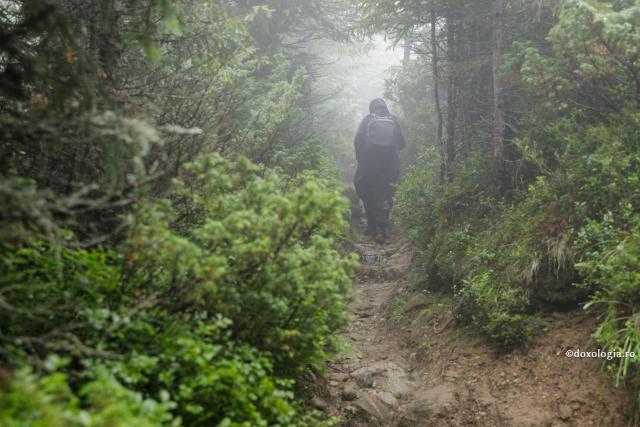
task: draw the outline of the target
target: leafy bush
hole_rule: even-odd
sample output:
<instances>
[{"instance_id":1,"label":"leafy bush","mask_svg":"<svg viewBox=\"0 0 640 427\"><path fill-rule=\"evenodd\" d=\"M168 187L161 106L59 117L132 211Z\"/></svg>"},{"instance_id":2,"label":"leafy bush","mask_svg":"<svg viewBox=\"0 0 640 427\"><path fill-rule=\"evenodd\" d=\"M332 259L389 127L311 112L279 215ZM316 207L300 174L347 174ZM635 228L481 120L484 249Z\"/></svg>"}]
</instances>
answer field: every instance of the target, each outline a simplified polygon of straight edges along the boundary
<instances>
[{"instance_id":1,"label":"leafy bush","mask_svg":"<svg viewBox=\"0 0 640 427\"><path fill-rule=\"evenodd\" d=\"M271 171L263 177L258 175L260 169L243 160L234 170L220 156L209 156L191 166L192 179L179 183L172 202L142 204L137 213L137 223L133 226L127 257L135 260L139 270L148 272L142 280L151 280L182 296L178 303L225 316L233 321L233 336L272 354L278 369L294 370L309 364L319 363L333 346L332 332L347 324L345 297L348 292L355 263L354 256L344 257L336 250L336 242L347 228L342 216L347 207L337 188L331 188L324 182L305 175L290 183Z\"/></svg>"},{"instance_id":2,"label":"leafy bush","mask_svg":"<svg viewBox=\"0 0 640 427\"><path fill-rule=\"evenodd\" d=\"M462 176L440 189L432 169L421 167L411 169L406 180L399 189L398 218L422 250L425 279L422 284L432 289L457 290L461 310L466 318L478 321L491 338L505 348L506 343L500 336L500 330L504 330L506 342L525 341L530 334L523 319L538 308L571 307L585 301L596 286L573 286L581 280L577 273L585 273L584 267L576 272L575 263L589 253L583 244L576 246L576 237L587 223L598 224L606 213L619 229L629 229L640 201L638 190L637 113L626 112L608 118L603 124L587 125L565 118L544 125L544 131L550 140L561 141L561 150L554 150L554 173L547 176L542 175L520 191L512 202L499 202L490 195L474 196L483 192L481 181ZM531 138L541 133L537 128L531 135L525 134L518 142L524 153L536 143ZM533 163L550 162L547 158L532 158ZM610 243L614 248L624 238L619 236ZM493 319L500 316L501 327L494 327ZM503 323L513 315L513 328ZM406 198L421 209L410 209ZM597 229L592 225L587 236ZM521 339L511 335L522 333Z\"/></svg>"},{"instance_id":3,"label":"leafy bush","mask_svg":"<svg viewBox=\"0 0 640 427\"><path fill-rule=\"evenodd\" d=\"M151 399L144 399L139 393L129 390L103 369L96 370L96 377L86 382L80 391L74 393L69 385L68 376L60 372L50 373L39 377L26 369L17 373L16 378L9 380L5 377L0 383L0 424L7 427L29 426L38 427L86 426L97 427L122 427L134 425L143 427L180 426L180 420L172 416L171 411L175 404L167 400L168 394L164 394L165 401L155 401Z\"/></svg>"},{"instance_id":4,"label":"leafy bush","mask_svg":"<svg viewBox=\"0 0 640 427\"><path fill-rule=\"evenodd\" d=\"M535 258L535 254L526 241L518 245L513 242L525 232L523 222L525 214L497 201L487 189L490 177L480 175L478 164L486 160L477 157L467 160L466 174L461 174L445 186L440 184L432 150L426 151L415 166L410 168L399 188L396 209L397 218L420 251L419 259L422 276L419 280L419 286L428 290L452 293L458 299L457 312L464 319L477 324L501 348L508 349L525 341L532 333L528 316L532 303L532 278L527 278L525 273Z\"/></svg>"},{"instance_id":5,"label":"leafy bush","mask_svg":"<svg viewBox=\"0 0 640 427\"><path fill-rule=\"evenodd\" d=\"M464 281L458 296L465 305L463 314L470 316L472 321L477 322L492 341L502 349L508 350L524 342L533 335L532 321L523 311L529 304L525 289L503 284L497 281L490 271L485 270L481 274L469 278Z\"/></svg>"},{"instance_id":6,"label":"leafy bush","mask_svg":"<svg viewBox=\"0 0 640 427\"><path fill-rule=\"evenodd\" d=\"M611 213L606 213L601 221L590 221L579 235L576 244L582 254L581 261L575 266L585 279L584 284L592 290L593 294L587 307L592 307L603 312L603 319L593 337L607 350L621 353L634 352L636 357L622 357L617 366L611 365L616 385L628 380L636 386L640 386L638 367L640 360L640 336L639 332L640 306L640 277L638 273L640 266L640 216L634 215L632 229L626 230L615 224Z\"/></svg>"},{"instance_id":7,"label":"leafy bush","mask_svg":"<svg viewBox=\"0 0 640 427\"><path fill-rule=\"evenodd\" d=\"M637 87L638 68L633 59L637 54L638 5L612 7L601 2L597 7L587 2L567 2L543 49L534 48L532 43L516 42L503 71L520 82L527 104L519 114L520 128L511 148L518 150L512 162L518 165L506 187L514 189L499 195L492 177L495 166L480 146L456 160L453 180L438 182L435 149L424 153L399 189L398 218L419 249L425 278L419 285L456 293L463 317L477 322L492 340L504 348L525 341L532 331L530 315L540 309L574 307L592 298L590 306L604 311L604 320L595 337L609 349L636 347L635 310L639 291L634 287L636 223L640 212ZM625 361L616 372L618 382L631 371L635 361Z\"/></svg>"},{"instance_id":8,"label":"leafy bush","mask_svg":"<svg viewBox=\"0 0 640 427\"><path fill-rule=\"evenodd\" d=\"M336 348L335 332L347 324L346 304L356 259L337 250L346 226L343 217L347 205L334 185L304 173L294 181L272 172L266 173L246 160L230 163L217 156L208 156L195 163L166 199L140 202L129 218L129 238L115 249L77 249L72 233L62 230L49 241L38 239L38 229L31 229L4 244L0 267L2 307L0 313L1 364L19 372L27 365L43 370L52 355L69 361L52 374L35 375L25 371L4 383L8 403L0 411L0 419L17 426L27 416L45 424L43 413L55 426L81 422L85 425L226 425L321 425L316 415L303 410L292 393L295 378L309 365L319 366ZM16 224L7 220L2 228L15 229ZM32 197L34 205L42 205L36 191Z\"/></svg>"}]
</instances>

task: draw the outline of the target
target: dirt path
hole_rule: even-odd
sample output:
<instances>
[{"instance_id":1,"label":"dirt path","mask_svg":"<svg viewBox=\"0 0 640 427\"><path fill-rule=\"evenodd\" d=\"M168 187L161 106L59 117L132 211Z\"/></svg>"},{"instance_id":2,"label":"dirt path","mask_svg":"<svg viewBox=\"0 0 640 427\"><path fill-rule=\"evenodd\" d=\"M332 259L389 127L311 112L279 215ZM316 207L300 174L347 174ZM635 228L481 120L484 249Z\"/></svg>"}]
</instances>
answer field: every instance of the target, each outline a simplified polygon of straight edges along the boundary
<instances>
[{"instance_id":1,"label":"dirt path","mask_svg":"<svg viewBox=\"0 0 640 427\"><path fill-rule=\"evenodd\" d=\"M612 387L598 359L572 359L563 355L567 349L596 349L589 336L596 322L580 311L550 314L544 318L544 330L527 349L499 357L477 333L456 323L448 301L440 297L410 292L408 278L411 255L409 246L396 236L383 246L372 243L362 236L356 235L356 246L363 264L354 285L360 296L352 306L354 320L352 330L344 337L352 345L351 354L328 365L328 412L341 418L343 426L390 426L409 427L432 426L625 426L625 392Z\"/></svg>"}]
</instances>

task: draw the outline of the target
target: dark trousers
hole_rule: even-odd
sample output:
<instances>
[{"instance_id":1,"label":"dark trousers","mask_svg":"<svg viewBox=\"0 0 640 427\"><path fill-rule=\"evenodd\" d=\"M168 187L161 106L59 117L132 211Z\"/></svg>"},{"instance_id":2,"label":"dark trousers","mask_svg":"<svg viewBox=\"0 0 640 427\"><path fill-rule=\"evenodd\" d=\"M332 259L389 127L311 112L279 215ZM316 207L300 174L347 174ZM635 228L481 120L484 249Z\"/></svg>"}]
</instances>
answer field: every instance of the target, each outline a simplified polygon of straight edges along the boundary
<instances>
[{"instance_id":1,"label":"dark trousers","mask_svg":"<svg viewBox=\"0 0 640 427\"><path fill-rule=\"evenodd\" d=\"M382 174L360 175L356 174L354 182L357 194L363 202L367 218L367 232L374 237L380 235L385 238L389 224L389 213L393 203L393 198L395 186L393 180L386 177Z\"/></svg>"},{"instance_id":2,"label":"dark trousers","mask_svg":"<svg viewBox=\"0 0 640 427\"><path fill-rule=\"evenodd\" d=\"M390 190L385 198L379 197L374 197L363 201L367 218L367 232L373 236L377 236L379 234L385 236L387 232L389 224L389 213L394 201Z\"/></svg>"}]
</instances>

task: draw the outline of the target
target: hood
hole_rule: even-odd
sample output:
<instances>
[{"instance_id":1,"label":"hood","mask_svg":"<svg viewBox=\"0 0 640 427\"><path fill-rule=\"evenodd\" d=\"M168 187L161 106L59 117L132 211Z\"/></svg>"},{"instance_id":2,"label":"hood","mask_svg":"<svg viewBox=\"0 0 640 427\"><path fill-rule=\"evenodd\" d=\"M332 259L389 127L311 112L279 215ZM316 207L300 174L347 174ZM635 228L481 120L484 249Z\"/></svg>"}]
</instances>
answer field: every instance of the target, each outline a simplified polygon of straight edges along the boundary
<instances>
[{"instance_id":1,"label":"hood","mask_svg":"<svg viewBox=\"0 0 640 427\"><path fill-rule=\"evenodd\" d=\"M385 102L382 98L376 98L370 102L369 109L370 113L373 114L386 115L390 115L390 113L387 106Z\"/></svg>"}]
</instances>

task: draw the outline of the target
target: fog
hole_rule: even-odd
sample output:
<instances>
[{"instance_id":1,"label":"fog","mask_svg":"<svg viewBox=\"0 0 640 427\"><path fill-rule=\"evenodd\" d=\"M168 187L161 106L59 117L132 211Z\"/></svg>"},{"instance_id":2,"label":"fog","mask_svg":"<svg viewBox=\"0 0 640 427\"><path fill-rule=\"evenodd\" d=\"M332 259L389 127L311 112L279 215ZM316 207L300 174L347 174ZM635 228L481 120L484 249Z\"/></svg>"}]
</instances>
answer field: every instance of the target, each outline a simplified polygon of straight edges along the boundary
<instances>
[{"instance_id":1,"label":"fog","mask_svg":"<svg viewBox=\"0 0 640 427\"><path fill-rule=\"evenodd\" d=\"M347 47L341 46L341 50L333 51L332 58L335 63L331 70L333 75L344 84L343 98L351 98L351 102L357 106L357 112L361 114L367 114L369 102L375 98L384 97L385 82L390 76L394 68L401 65L403 53L400 46L394 47L381 36L376 36L371 41Z\"/></svg>"},{"instance_id":2,"label":"fog","mask_svg":"<svg viewBox=\"0 0 640 427\"><path fill-rule=\"evenodd\" d=\"M370 49L366 52L354 57L345 60L349 68L349 78L354 88L356 95L359 100L358 104L361 114L368 114L368 109L369 101L375 98L384 97L385 82L390 76L391 71L396 67L400 66L403 56L403 52L400 46L394 47L385 41L383 37L380 36L373 39L369 45Z\"/></svg>"},{"instance_id":3,"label":"fog","mask_svg":"<svg viewBox=\"0 0 640 427\"><path fill-rule=\"evenodd\" d=\"M343 178L346 182L350 182L355 168L355 159L352 143L359 122L367 114L370 101L375 98L384 98L386 80L390 78L394 70L401 65L403 54L401 46L395 48L380 35L364 42L345 44L326 41L318 41L307 47L317 57L316 71L317 75L313 83L313 93L323 100L317 112L321 126L318 126L322 142L341 169ZM392 113L395 105L387 99Z\"/></svg>"}]
</instances>

